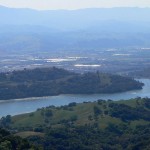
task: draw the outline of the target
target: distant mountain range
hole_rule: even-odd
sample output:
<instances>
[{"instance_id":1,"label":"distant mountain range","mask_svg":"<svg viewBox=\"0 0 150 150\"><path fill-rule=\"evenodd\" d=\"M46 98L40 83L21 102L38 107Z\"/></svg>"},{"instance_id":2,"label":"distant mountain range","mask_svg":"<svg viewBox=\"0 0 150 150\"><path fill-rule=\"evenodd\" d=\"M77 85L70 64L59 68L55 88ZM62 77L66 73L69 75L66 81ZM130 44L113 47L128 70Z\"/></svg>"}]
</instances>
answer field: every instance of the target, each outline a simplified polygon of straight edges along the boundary
<instances>
[{"instance_id":1,"label":"distant mountain range","mask_svg":"<svg viewBox=\"0 0 150 150\"><path fill-rule=\"evenodd\" d=\"M99 48L104 48L136 46L150 46L150 40L149 42L150 32L150 8L95 8L75 10L49 10L41 11L29 9L25 9L9 8L0 6L0 35L1 33L0 41L0 50L4 50L8 51L13 50L23 51L30 50L44 50L69 49L76 48L74 49Z\"/></svg>"},{"instance_id":2,"label":"distant mountain range","mask_svg":"<svg viewBox=\"0 0 150 150\"><path fill-rule=\"evenodd\" d=\"M23 9L9 8L1 6L0 9L0 24L1 26L10 25L23 25L42 26L56 29L67 30L84 29L99 27L103 29L104 28L110 30L110 26L113 30L118 31L122 28L126 28L125 32L126 31L136 31L136 29L143 26L143 27L150 28L148 24L149 22L150 24L150 9L148 8L93 8L89 9L71 10L52 10L40 11L29 9ZM115 25L117 26L121 25L119 29L118 28L114 29ZM144 28L140 28L140 30L147 30Z\"/></svg>"}]
</instances>

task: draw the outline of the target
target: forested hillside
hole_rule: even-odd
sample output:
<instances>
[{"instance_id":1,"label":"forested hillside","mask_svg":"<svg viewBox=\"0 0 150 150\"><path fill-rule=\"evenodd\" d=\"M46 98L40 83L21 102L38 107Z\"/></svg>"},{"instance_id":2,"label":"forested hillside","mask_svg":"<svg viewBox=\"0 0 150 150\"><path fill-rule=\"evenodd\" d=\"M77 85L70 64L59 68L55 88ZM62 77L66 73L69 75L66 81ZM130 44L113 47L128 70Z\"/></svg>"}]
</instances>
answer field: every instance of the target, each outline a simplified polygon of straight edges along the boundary
<instances>
[{"instance_id":1,"label":"forested hillside","mask_svg":"<svg viewBox=\"0 0 150 150\"><path fill-rule=\"evenodd\" d=\"M70 103L69 105L65 106L58 107L50 106L46 108L39 109L35 112L27 114L20 115L12 117L11 116L3 117L0 121L1 126L9 129L15 133L15 135L20 136L26 139L36 146L42 147L42 149L49 150L49 149L56 150L60 149L63 150L74 150L78 149L83 150L93 150L93 148L98 150L102 149L111 150L148 150L150 146L150 98L137 98L133 99L124 101L115 101L107 100L109 101L100 100L93 102L87 102L79 104L75 103Z\"/></svg>"},{"instance_id":2,"label":"forested hillside","mask_svg":"<svg viewBox=\"0 0 150 150\"><path fill-rule=\"evenodd\" d=\"M36 97L47 96L63 94L86 94L105 93L109 93L122 92L130 90L138 89L142 89L143 83L138 82L133 79L119 76L96 72L97 73L91 73L79 74L60 69L54 67L52 68L39 68L31 70L24 69L23 71L16 71L5 73L1 73L0 76L0 100L15 99L19 98Z\"/></svg>"},{"instance_id":3,"label":"forested hillside","mask_svg":"<svg viewBox=\"0 0 150 150\"><path fill-rule=\"evenodd\" d=\"M10 134L10 132L8 132L8 131L1 128L0 129L0 150L28 150L26 149L30 150L28 149L33 150L39 150L39 148L34 146L35 145L30 144L27 140L23 139L18 136L13 136L15 135Z\"/></svg>"}]
</instances>

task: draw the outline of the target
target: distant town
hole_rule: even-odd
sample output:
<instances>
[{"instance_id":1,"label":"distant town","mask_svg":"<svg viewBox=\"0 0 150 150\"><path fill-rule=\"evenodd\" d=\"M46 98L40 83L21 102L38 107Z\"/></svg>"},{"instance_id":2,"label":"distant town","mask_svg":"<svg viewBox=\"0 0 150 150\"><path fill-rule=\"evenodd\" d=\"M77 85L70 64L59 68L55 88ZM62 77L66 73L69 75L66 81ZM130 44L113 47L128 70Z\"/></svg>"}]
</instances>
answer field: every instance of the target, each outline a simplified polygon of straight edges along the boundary
<instances>
[{"instance_id":1,"label":"distant town","mask_svg":"<svg viewBox=\"0 0 150 150\"><path fill-rule=\"evenodd\" d=\"M66 50L54 52L48 51L50 52L43 52L33 53L35 52L21 54L19 53L15 53L9 54L9 57L6 52L4 54L0 56L1 61L0 64L0 72L9 72L15 70L21 70L25 68L49 67L55 66L59 68L64 68L71 71L80 72L96 71L98 70L102 72L115 73L117 73L123 75L129 75L127 74L133 71L139 71L143 69L143 68L147 68L150 67L150 57L148 57L150 53L150 48L117 48L112 48L108 49L90 50L79 51L81 52L77 51Z\"/></svg>"}]
</instances>

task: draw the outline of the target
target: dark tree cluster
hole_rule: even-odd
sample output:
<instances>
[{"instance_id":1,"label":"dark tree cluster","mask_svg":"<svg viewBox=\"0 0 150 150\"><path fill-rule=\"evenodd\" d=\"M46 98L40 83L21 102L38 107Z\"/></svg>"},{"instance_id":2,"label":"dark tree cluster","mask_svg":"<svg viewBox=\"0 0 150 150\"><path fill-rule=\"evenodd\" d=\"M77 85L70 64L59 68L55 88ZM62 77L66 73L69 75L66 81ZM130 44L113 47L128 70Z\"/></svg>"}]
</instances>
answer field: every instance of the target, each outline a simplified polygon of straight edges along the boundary
<instances>
[{"instance_id":1,"label":"dark tree cluster","mask_svg":"<svg viewBox=\"0 0 150 150\"><path fill-rule=\"evenodd\" d=\"M134 108L126 105L125 104L121 104L111 103L110 105L109 103L110 111L110 115L113 117L120 118L125 121L137 120L142 119L148 121L150 121L150 110L148 110L142 107L138 107Z\"/></svg>"},{"instance_id":2,"label":"dark tree cluster","mask_svg":"<svg viewBox=\"0 0 150 150\"><path fill-rule=\"evenodd\" d=\"M66 94L84 94L105 93L110 93L121 92L136 89L141 89L143 85L143 84L130 78L118 76L119 75L113 75L96 72L97 73L91 73L79 74L70 72L63 69L59 69L54 67L52 68L40 68L29 70L25 69L22 71L16 71L5 73L0 73L0 100L4 100L20 98L35 97L49 96L53 95Z\"/></svg>"},{"instance_id":3,"label":"dark tree cluster","mask_svg":"<svg viewBox=\"0 0 150 150\"><path fill-rule=\"evenodd\" d=\"M127 126L121 125L117 126L113 124L111 124L104 130L102 130L93 125L94 126L82 126L78 127L76 126L60 128L53 129L49 129L45 137L44 138L35 136L31 137L28 138L29 141L40 146L42 145L45 150L50 150L48 149L56 150L60 149L61 150L74 150L78 149L83 150L119 150L148 150L150 146L150 137L149 139L150 133L150 126L139 126L134 130L129 129Z\"/></svg>"},{"instance_id":4,"label":"dark tree cluster","mask_svg":"<svg viewBox=\"0 0 150 150\"><path fill-rule=\"evenodd\" d=\"M30 143L26 140L16 136L11 135L9 132L1 128L0 129L0 150L30 150L28 149L33 150L40 150L39 148L34 146L34 145Z\"/></svg>"}]
</instances>

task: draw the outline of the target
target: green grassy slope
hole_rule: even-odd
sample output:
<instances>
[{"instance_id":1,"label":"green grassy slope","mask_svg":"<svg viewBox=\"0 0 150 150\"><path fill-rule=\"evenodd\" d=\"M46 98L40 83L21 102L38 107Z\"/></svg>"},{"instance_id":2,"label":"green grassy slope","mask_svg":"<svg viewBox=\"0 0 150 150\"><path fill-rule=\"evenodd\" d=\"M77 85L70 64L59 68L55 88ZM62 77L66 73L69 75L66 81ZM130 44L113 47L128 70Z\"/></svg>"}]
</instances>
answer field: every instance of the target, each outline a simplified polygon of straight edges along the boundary
<instances>
[{"instance_id":1,"label":"green grassy slope","mask_svg":"<svg viewBox=\"0 0 150 150\"><path fill-rule=\"evenodd\" d=\"M70 123L70 124L74 124L76 126L80 126L90 124L92 125L96 122L100 128L105 128L107 127L109 123L117 124L121 124L122 123L126 124L129 122L134 126L142 124L148 124L150 120L150 118L144 117L144 119L142 115L146 115L150 114L150 110L146 104L148 100L144 99L136 98L137 99L133 99L125 101L107 101L99 100L95 102L87 102L79 104L73 103L69 104L68 106L56 107L51 106L46 108L39 109L35 112L27 114L19 115L12 117L12 122L11 127L19 129L25 128L28 129L33 129L37 128L41 126L45 127L46 126L56 127L59 126L63 126ZM134 115L132 119L130 116L125 116L127 115L120 111L123 110L130 113L129 115ZM143 110L143 114L138 114L136 117L136 113L140 111L140 108L142 112ZM122 113L122 116L119 116L119 113Z\"/></svg>"},{"instance_id":2,"label":"green grassy slope","mask_svg":"<svg viewBox=\"0 0 150 150\"><path fill-rule=\"evenodd\" d=\"M120 150L147 150L150 146L150 98L137 98L125 101L115 101L107 100L109 101L100 100L93 102L87 102L79 104L75 103L70 103L69 105L65 106L58 107L50 106L46 108L39 109L32 113L25 114L19 115L12 117L8 116L0 120L0 125L14 132L18 136L28 139L32 144L37 145L43 149L47 150L48 149L56 150L60 149L65 150L76 150L74 149L89 150L97 149Z\"/></svg>"}]
</instances>

